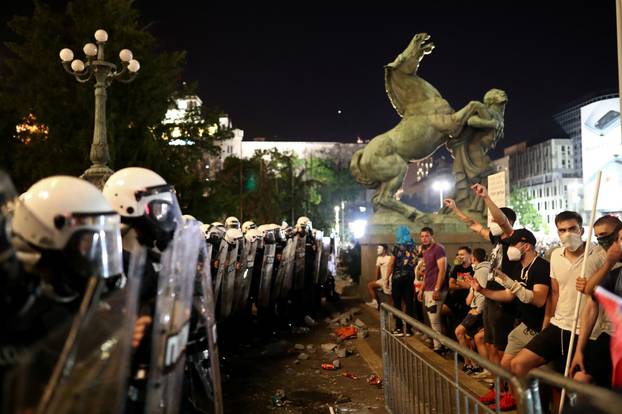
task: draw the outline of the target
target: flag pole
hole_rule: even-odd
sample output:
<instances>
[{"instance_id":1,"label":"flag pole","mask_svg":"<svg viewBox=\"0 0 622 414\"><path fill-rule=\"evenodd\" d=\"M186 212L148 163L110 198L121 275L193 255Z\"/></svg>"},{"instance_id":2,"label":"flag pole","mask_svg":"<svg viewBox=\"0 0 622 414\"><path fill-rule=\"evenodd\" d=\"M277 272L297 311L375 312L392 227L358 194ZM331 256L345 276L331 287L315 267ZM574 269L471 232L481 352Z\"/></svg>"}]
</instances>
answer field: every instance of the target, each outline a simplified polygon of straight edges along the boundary
<instances>
[{"instance_id":1,"label":"flag pole","mask_svg":"<svg viewBox=\"0 0 622 414\"><path fill-rule=\"evenodd\" d=\"M585 279L586 267L590 249L593 230L593 224L595 220L597 202L599 194L602 172L601 170L597 174L596 183L592 206L591 214L585 246L580 277ZM575 332L577 327L581 302L583 293L577 292L575 307L574 312L574 317L566 360L564 375L566 378L569 373L570 364L572 360L575 336ZM560 402L558 414L561 414L563 410L566 391L563 387Z\"/></svg>"}]
</instances>

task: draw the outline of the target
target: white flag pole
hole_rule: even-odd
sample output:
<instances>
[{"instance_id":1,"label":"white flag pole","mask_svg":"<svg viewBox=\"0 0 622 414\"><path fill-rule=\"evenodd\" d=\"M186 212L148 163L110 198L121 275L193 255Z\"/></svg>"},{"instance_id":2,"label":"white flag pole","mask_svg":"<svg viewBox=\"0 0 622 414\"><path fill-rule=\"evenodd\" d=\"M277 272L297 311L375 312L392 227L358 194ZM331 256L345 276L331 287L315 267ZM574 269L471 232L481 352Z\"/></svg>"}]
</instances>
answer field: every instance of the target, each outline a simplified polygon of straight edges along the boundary
<instances>
[{"instance_id":1,"label":"white flag pole","mask_svg":"<svg viewBox=\"0 0 622 414\"><path fill-rule=\"evenodd\" d=\"M597 202L599 194L602 171L598 171L597 176L595 190L593 200L591 214L583 257L581 272L580 277L585 279L586 267L590 249L593 230L593 224L595 220ZM572 360L575 336L575 332L577 327L581 302L583 293L577 292L574 314L574 318L571 333L564 372L564 376L567 377L569 373L570 364ZM558 414L561 414L563 409L566 391L564 387L562 390Z\"/></svg>"}]
</instances>

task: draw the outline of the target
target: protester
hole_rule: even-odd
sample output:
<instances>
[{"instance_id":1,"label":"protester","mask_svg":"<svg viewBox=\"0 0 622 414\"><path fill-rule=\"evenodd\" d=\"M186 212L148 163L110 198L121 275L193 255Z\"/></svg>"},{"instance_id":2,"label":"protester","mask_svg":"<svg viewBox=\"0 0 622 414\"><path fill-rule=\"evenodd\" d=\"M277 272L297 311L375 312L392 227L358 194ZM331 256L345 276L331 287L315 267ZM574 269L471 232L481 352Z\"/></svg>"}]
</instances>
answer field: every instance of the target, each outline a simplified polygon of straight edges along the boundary
<instances>
[{"instance_id":1,"label":"protester","mask_svg":"<svg viewBox=\"0 0 622 414\"><path fill-rule=\"evenodd\" d=\"M580 317L580 323L581 329L577 340L575 353L571 365L570 372L576 380L584 382L594 382L600 386L611 387L611 379L612 363L609 348L613 331L609 323L605 321L607 330L601 334L596 341L588 341L590 334L595 326L599 321L599 305L592 296L594 283L617 295L622 295L622 284L618 283L622 265L619 261L621 257L620 246L617 242L619 233L622 229L622 222L616 217L607 215L600 218L594 223L594 232L601 247L607 251L607 257L602 267L593 275L589 279L577 278L576 287L579 292L586 293L585 304ZM586 367L585 360L588 354L591 361L598 364L597 366Z\"/></svg>"},{"instance_id":2,"label":"protester","mask_svg":"<svg viewBox=\"0 0 622 414\"><path fill-rule=\"evenodd\" d=\"M471 261L472 259L472 251L470 247L466 246L460 246L456 256L456 263L449 274L449 289L446 301L446 305L451 311L449 327L450 331L454 331L458 325L465 317L471 308L465 303L470 290L469 284L465 276L472 276L474 272Z\"/></svg>"},{"instance_id":3,"label":"protester","mask_svg":"<svg viewBox=\"0 0 622 414\"><path fill-rule=\"evenodd\" d=\"M482 340L479 344L474 340L478 332L483 329L483 321L482 317L485 301L485 297L470 286L468 295L465 301L470 308L467 314L455 330L455 334L460 344L471 349L476 348L479 353L486 356L486 351ZM490 263L486 261L486 252L480 248L475 248L471 257L472 268L474 272L474 277L481 286L485 287L490 269ZM465 364L462 370L468 374L476 374L482 372L482 368L478 366L475 362L465 359ZM470 284L467 276L464 283Z\"/></svg>"},{"instance_id":4,"label":"protester","mask_svg":"<svg viewBox=\"0 0 622 414\"><path fill-rule=\"evenodd\" d=\"M378 308L378 304L376 292L376 288L381 288L386 295L391 295L391 289L390 285L393 268L394 257L390 253L386 244L379 244L377 247L376 271L375 272L376 280L368 282L368 291L372 301L365 304L373 308Z\"/></svg>"},{"instance_id":5,"label":"protester","mask_svg":"<svg viewBox=\"0 0 622 414\"><path fill-rule=\"evenodd\" d=\"M423 259L425 263L423 292L419 292L419 300L423 297L424 307L430 321L431 328L442 335L442 328L440 312L447 295L448 287L448 281L446 274L447 259L444 247L436 243L433 237L433 230L429 227L422 227L420 234L420 238L423 248ZM441 355L445 354L441 344L438 340L433 340L434 351Z\"/></svg>"},{"instance_id":6,"label":"protester","mask_svg":"<svg viewBox=\"0 0 622 414\"><path fill-rule=\"evenodd\" d=\"M405 303L405 313L414 318L413 287L415 274L414 271L417 261L414 243L407 228L404 226L397 229L396 234L396 248L393 272L392 277L392 297L394 305L397 309L402 310L402 303ZM396 326L393 334L397 336L412 336L412 330L410 326L402 321L400 318L396 318Z\"/></svg>"},{"instance_id":7,"label":"protester","mask_svg":"<svg viewBox=\"0 0 622 414\"><path fill-rule=\"evenodd\" d=\"M511 302L518 298L518 324L511 332L508 337L508 342L500 364L506 369L510 369L512 360L519 351L524 348L541 329L544 318L544 306L547 300L550 286L550 268L549 263L538 255L535 249L536 238L528 229L516 229L509 240L508 256L511 261L520 262L520 266L514 266L512 275L507 275L497 269L495 271L496 281L503 286L504 290L490 290L482 287L477 280L471 280L471 287L490 299L500 302ZM509 390L501 394L500 403L500 409L504 411L515 409L516 405L513 395ZM491 389L488 393L481 397L480 401L484 403L493 403L496 399L495 389Z\"/></svg>"},{"instance_id":8,"label":"protester","mask_svg":"<svg viewBox=\"0 0 622 414\"><path fill-rule=\"evenodd\" d=\"M577 292L576 287L576 281L580 276L583 260L587 259L586 268L586 275L593 275L605 262L605 251L599 247L591 248L588 255L585 259L585 244L582 240L583 230L583 220L578 213L571 211L564 211L555 216L555 222L560 239L563 246L553 251L551 257L551 294L546 306L546 312L543 324L543 330L530 341L517 355L511 362L511 372L522 378L532 369L553 361L554 367L558 372L563 373L574 319ZM591 340L598 339L603 330L603 326L599 326L591 332ZM586 359L585 363L587 368L593 364L598 365L593 361ZM581 323L577 323L576 334L580 334Z\"/></svg>"},{"instance_id":9,"label":"protester","mask_svg":"<svg viewBox=\"0 0 622 414\"><path fill-rule=\"evenodd\" d=\"M512 274L516 263L509 260L507 253L509 246L509 238L513 232L513 226L517 216L512 209L504 207L500 208L491 200L485 187L480 184L471 186L476 195L482 199L488 208L492 217L490 228L486 228L460 210L452 199L446 199L444 203L450 210L474 232L494 245L490 257L491 269L499 268L504 274ZM484 326L484 340L487 345L487 354L490 361L499 365L507 343L507 338L513 327L515 312L515 308L512 303L500 303L487 298L483 314ZM490 280L486 288L490 290L503 290L504 288L494 280Z\"/></svg>"}]
</instances>

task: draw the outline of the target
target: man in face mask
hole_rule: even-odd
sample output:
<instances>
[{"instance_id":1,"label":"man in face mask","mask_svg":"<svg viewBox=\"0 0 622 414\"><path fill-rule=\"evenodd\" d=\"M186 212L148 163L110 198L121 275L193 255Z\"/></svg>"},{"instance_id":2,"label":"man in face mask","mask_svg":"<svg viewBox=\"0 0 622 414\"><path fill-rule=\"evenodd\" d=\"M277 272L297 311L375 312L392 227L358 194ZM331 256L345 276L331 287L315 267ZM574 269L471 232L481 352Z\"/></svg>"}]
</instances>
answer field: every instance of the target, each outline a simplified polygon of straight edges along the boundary
<instances>
[{"instance_id":1,"label":"man in face mask","mask_svg":"<svg viewBox=\"0 0 622 414\"><path fill-rule=\"evenodd\" d=\"M393 268L394 256L391 255L386 244L379 244L377 247L376 276L376 280L368 282L368 291L372 300L366 303L367 305L376 309L378 308L378 303L376 295L376 289L381 287L385 294L389 295L391 294L390 283L390 279Z\"/></svg>"},{"instance_id":2,"label":"man in face mask","mask_svg":"<svg viewBox=\"0 0 622 414\"><path fill-rule=\"evenodd\" d=\"M609 387L611 383L612 362L609 348L613 330L609 323L601 317L597 303L591 295L596 286L600 286L617 295L622 295L622 262L622 250L620 244L622 232L622 222L616 217L608 215L598 218L593 227L600 246L607 251L605 262L597 272L587 279L579 277L576 282L577 290L586 294L585 305L581 313L580 320L581 329L577 343L576 351L571 366L570 372L574 374L574 379L585 382L594 382L602 386ZM605 332L601 333L595 341L588 339L595 326L596 330L604 328Z\"/></svg>"},{"instance_id":3,"label":"man in face mask","mask_svg":"<svg viewBox=\"0 0 622 414\"><path fill-rule=\"evenodd\" d=\"M517 262L510 261L507 255L509 247L509 238L513 232L513 226L516 219L516 214L512 209L504 207L500 208L492 201L483 185L476 184L471 187L476 195L484 201L492 217L490 228L485 227L461 211L456 205L454 200L448 198L444 202L445 206L449 209L474 232L478 234L493 245L490 257L491 269L499 269L506 274L512 274ZM503 356L503 352L507 345L507 338L513 327L515 313L515 306L511 303L503 303L486 298L483 312L484 330L484 338L489 360L494 363L499 364ZM497 290L501 291L506 289L491 278L486 286L490 290ZM482 397L482 403L494 401L494 390Z\"/></svg>"},{"instance_id":4,"label":"man in face mask","mask_svg":"<svg viewBox=\"0 0 622 414\"><path fill-rule=\"evenodd\" d=\"M518 376L524 376L532 369L553 361L558 372L563 372L574 319L576 300L576 281L580 276L583 264L583 260L587 260L585 274L592 275L605 263L605 251L599 248L590 249L587 259L584 256L585 244L582 240L583 230L581 217L577 212L565 211L556 215L555 222L562 246L554 250L551 255L551 293L543 325L543 330L531 340L523 350L512 360L511 371ZM591 333L591 339L595 340L602 334L602 329L594 329ZM576 334L580 334L582 327L580 321L577 325Z\"/></svg>"}]
</instances>

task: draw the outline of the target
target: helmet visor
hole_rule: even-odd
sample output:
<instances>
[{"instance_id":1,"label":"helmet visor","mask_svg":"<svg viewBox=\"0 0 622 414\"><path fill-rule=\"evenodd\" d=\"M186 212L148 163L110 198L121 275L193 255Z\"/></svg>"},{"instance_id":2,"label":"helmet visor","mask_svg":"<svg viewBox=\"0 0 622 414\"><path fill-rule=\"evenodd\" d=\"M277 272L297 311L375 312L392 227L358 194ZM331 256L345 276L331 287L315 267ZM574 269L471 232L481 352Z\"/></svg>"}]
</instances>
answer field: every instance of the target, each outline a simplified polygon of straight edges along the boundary
<instances>
[{"instance_id":1,"label":"helmet visor","mask_svg":"<svg viewBox=\"0 0 622 414\"><path fill-rule=\"evenodd\" d=\"M95 215L79 214L73 215L68 218L66 224L68 228L75 228L63 250L72 268L78 273L86 277L97 276L105 278L123 273L122 246L122 241L120 229L120 218L116 213Z\"/></svg>"}]
</instances>

